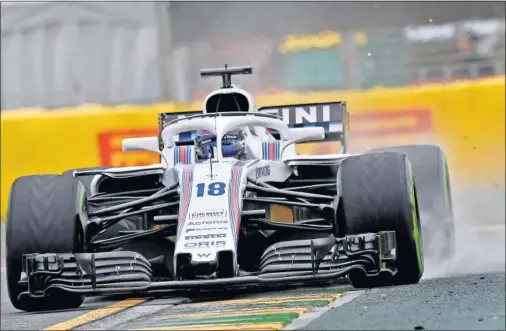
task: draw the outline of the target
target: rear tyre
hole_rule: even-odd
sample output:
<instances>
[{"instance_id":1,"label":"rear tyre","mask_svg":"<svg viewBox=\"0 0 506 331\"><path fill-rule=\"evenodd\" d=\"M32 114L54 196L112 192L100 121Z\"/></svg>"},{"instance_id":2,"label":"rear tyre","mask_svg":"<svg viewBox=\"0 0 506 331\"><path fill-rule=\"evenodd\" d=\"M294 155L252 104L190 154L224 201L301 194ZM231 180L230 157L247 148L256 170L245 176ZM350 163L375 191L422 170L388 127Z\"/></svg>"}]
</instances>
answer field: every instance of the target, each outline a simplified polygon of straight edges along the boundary
<instances>
[{"instance_id":1,"label":"rear tyre","mask_svg":"<svg viewBox=\"0 0 506 331\"><path fill-rule=\"evenodd\" d=\"M419 206L422 226L424 237L425 255L427 259L434 259L440 261L444 261L451 260L455 254L455 233L451 189L449 173L446 158L441 148L435 145L407 145L405 146L391 147L374 150L384 152L388 151L402 153L407 156L412 166L419 200Z\"/></svg>"},{"instance_id":2,"label":"rear tyre","mask_svg":"<svg viewBox=\"0 0 506 331\"><path fill-rule=\"evenodd\" d=\"M18 284L22 270L22 255L30 253L60 253L83 252L83 231L78 211L84 206L86 199L83 186L78 181L71 177L55 175L36 175L17 178L12 185L9 196L6 224L6 249L7 285L9 297L14 307L20 310L29 311L35 311L74 308L79 307L84 300L83 296L70 293L55 293L43 298L34 298L25 296L19 298L20 293L27 291L27 287Z\"/></svg>"},{"instance_id":3,"label":"rear tyre","mask_svg":"<svg viewBox=\"0 0 506 331\"><path fill-rule=\"evenodd\" d=\"M337 212L338 227L340 236L385 231L396 231L397 273L392 277L387 277L383 275L368 277L361 272L350 273L349 278L352 285L357 288L368 288L381 286L411 284L416 283L421 279L424 269L422 248L420 239L421 235L415 187L409 162L403 154L395 153L376 153L350 157L344 160L341 165L338 172L338 190L340 194Z\"/></svg>"}]
</instances>

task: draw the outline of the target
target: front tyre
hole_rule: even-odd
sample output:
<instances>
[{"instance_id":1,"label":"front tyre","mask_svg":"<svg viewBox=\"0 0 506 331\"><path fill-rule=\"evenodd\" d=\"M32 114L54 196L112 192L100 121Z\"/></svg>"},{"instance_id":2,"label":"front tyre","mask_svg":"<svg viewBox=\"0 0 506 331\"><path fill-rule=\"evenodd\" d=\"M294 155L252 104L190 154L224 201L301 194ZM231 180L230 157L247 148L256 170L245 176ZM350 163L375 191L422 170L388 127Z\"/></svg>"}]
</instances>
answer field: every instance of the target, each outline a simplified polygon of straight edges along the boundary
<instances>
[{"instance_id":1,"label":"front tyre","mask_svg":"<svg viewBox=\"0 0 506 331\"><path fill-rule=\"evenodd\" d=\"M392 277L386 277L381 274L377 276L365 276L363 272L350 272L349 279L352 285L357 288L368 288L381 286L411 284L416 283L421 279L424 269L421 235L416 192L410 164L405 155L398 153L374 153L349 157L342 162L338 172L338 185L339 199L337 211L337 219L340 236L368 233L376 233L382 231L395 231L397 245L396 249L397 257L396 261L397 273Z\"/></svg>"},{"instance_id":2,"label":"front tyre","mask_svg":"<svg viewBox=\"0 0 506 331\"><path fill-rule=\"evenodd\" d=\"M419 206L426 250L426 258L441 262L444 261L449 261L454 258L456 249L451 187L447 160L442 149L435 145L406 145L383 148L374 150L381 152L394 152L401 153L407 156L412 166L419 200Z\"/></svg>"},{"instance_id":3,"label":"front tyre","mask_svg":"<svg viewBox=\"0 0 506 331\"><path fill-rule=\"evenodd\" d=\"M36 175L17 178L11 186L7 211L6 228L6 253L7 287L10 300L13 306L19 310L30 311L76 308L80 306L84 300L83 296L70 293L56 293L43 298L35 298L26 296L18 297L22 292L27 291L27 286L19 284L22 268L22 255L32 253L60 253L83 252L83 231L78 212L83 208L86 198L83 185L73 178L68 176L50 175Z\"/></svg>"}]
</instances>

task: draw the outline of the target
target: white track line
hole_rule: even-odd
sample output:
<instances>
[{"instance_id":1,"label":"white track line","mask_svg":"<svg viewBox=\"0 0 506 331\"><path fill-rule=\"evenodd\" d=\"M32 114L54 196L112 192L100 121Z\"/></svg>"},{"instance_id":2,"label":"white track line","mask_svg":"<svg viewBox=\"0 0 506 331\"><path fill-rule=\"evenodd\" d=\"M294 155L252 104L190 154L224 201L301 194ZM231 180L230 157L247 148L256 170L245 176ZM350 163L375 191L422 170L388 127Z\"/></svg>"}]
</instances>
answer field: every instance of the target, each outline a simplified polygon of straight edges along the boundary
<instances>
[{"instance_id":1,"label":"white track line","mask_svg":"<svg viewBox=\"0 0 506 331\"><path fill-rule=\"evenodd\" d=\"M301 316L296 319L290 324L280 330L295 330L307 326L311 322L330 310L350 302L365 292L363 291L354 291L352 292L345 292L342 296L338 298L328 305L324 307L313 308L310 312L302 314Z\"/></svg>"}]
</instances>

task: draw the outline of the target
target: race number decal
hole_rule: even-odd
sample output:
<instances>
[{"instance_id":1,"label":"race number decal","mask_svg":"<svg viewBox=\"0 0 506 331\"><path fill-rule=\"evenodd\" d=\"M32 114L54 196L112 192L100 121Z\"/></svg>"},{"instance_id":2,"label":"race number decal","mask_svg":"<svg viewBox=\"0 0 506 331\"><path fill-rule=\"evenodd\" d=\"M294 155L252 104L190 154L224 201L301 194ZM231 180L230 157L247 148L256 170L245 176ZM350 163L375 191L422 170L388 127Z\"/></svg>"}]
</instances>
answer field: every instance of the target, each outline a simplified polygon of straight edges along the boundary
<instances>
[{"instance_id":1,"label":"race number decal","mask_svg":"<svg viewBox=\"0 0 506 331\"><path fill-rule=\"evenodd\" d=\"M197 197L203 197L204 195L213 196L220 196L224 194L225 190L226 184L222 182L212 182L214 183L209 183L207 186L207 191L206 188L206 184L204 183L200 183L196 185L197 189Z\"/></svg>"}]
</instances>

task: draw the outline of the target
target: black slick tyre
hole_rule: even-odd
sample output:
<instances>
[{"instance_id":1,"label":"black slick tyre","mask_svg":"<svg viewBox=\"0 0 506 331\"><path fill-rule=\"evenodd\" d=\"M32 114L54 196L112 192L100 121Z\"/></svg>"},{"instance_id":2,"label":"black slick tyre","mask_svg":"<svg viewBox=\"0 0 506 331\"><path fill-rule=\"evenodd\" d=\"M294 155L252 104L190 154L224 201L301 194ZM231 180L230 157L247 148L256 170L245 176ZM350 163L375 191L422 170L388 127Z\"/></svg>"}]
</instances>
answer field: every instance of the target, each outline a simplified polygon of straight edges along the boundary
<instances>
[{"instance_id":1,"label":"black slick tyre","mask_svg":"<svg viewBox=\"0 0 506 331\"><path fill-rule=\"evenodd\" d=\"M10 300L15 308L26 311L34 311L76 308L80 306L84 300L84 296L68 293L58 292L43 298L35 298L27 296L19 296L22 292L27 291L27 287L19 284L22 268L22 255L32 253L60 253L83 252L83 234L81 222L79 218L79 211L83 206L86 199L83 186L78 181L71 177L56 175L36 175L17 178L13 183L9 195L6 223L6 253L7 287Z\"/></svg>"},{"instance_id":2,"label":"black slick tyre","mask_svg":"<svg viewBox=\"0 0 506 331\"><path fill-rule=\"evenodd\" d=\"M403 146L391 147L374 150L384 152L388 151L402 153L407 156L412 166L416 185L421 219L421 223L424 235L425 255L427 259L433 259L440 262L450 260L454 257L456 248L451 186L447 160L444 153L441 148L435 145L407 145Z\"/></svg>"},{"instance_id":3,"label":"black slick tyre","mask_svg":"<svg viewBox=\"0 0 506 331\"><path fill-rule=\"evenodd\" d=\"M375 153L349 157L342 162L338 172L338 183L339 201L337 211L337 219L340 236L367 233L376 233L382 231L395 231L397 245L396 250L397 258L396 262L397 272L394 277L381 274L377 276L368 277L362 272L353 272L349 274L349 279L352 285L357 288L369 288L382 286L412 284L417 282L421 279L424 270L423 257L416 191L409 162L404 154L396 153Z\"/></svg>"}]
</instances>

